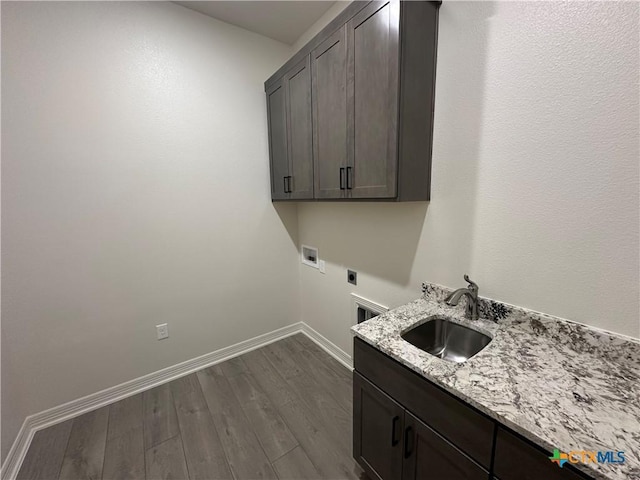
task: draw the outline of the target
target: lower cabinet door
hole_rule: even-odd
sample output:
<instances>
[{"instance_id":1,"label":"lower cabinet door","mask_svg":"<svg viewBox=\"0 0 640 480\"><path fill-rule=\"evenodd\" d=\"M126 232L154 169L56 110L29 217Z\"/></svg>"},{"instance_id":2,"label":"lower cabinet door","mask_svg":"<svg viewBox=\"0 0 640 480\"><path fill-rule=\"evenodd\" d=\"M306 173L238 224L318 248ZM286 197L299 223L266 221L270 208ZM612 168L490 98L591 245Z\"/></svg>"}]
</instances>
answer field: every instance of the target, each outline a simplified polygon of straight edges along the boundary
<instances>
[{"instance_id":1,"label":"lower cabinet door","mask_svg":"<svg viewBox=\"0 0 640 480\"><path fill-rule=\"evenodd\" d=\"M433 430L406 410L404 420L403 447L403 480L486 480L490 477L488 472L468 457Z\"/></svg>"},{"instance_id":2,"label":"lower cabinet door","mask_svg":"<svg viewBox=\"0 0 640 480\"><path fill-rule=\"evenodd\" d=\"M401 406L354 370L353 377L353 439L354 457L372 480L401 480L403 459L402 453L404 410Z\"/></svg>"},{"instance_id":3,"label":"lower cabinet door","mask_svg":"<svg viewBox=\"0 0 640 480\"><path fill-rule=\"evenodd\" d=\"M532 445L503 428L499 428L497 434L494 461L494 472L503 480L536 480L540 479L551 480L582 480L589 478L574 471L572 465L566 464L561 468L550 460L550 453L545 452L541 449Z\"/></svg>"}]
</instances>

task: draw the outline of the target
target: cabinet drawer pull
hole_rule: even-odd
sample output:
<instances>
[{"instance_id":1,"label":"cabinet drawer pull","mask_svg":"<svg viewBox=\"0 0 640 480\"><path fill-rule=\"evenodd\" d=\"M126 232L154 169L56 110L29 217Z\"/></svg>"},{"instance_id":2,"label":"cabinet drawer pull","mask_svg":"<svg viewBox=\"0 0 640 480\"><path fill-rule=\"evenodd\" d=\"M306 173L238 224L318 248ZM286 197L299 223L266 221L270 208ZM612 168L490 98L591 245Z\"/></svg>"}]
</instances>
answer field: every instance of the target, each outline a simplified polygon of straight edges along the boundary
<instances>
[{"instance_id":1,"label":"cabinet drawer pull","mask_svg":"<svg viewBox=\"0 0 640 480\"><path fill-rule=\"evenodd\" d=\"M409 444L412 442L413 438L412 432L413 430L411 426L410 426L405 429L404 442L404 458L406 459L410 457L412 455L413 451L413 446Z\"/></svg>"},{"instance_id":2,"label":"cabinet drawer pull","mask_svg":"<svg viewBox=\"0 0 640 480\"><path fill-rule=\"evenodd\" d=\"M291 184L291 182L292 176L287 176L287 193L292 193Z\"/></svg>"},{"instance_id":3,"label":"cabinet drawer pull","mask_svg":"<svg viewBox=\"0 0 640 480\"><path fill-rule=\"evenodd\" d=\"M287 190L287 176L284 176L283 179L283 189L284 193L288 193Z\"/></svg>"},{"instance_id":4,"label":"cabinet drawer pull","mask_svg":"<svg viewBox=\"0 0 640 480\"><path fill-rule=\"evenodd\" d=\"M346 167L346 189L351 190L352 188L352 184L351 180L352 176L352 167Z\"/></svg>"},{"instance_id":5,"label":"cabinet drawer pull","mask_svg":"<svg viewBox=\"0 0 640 480\"><path fill-rule=\"evenodd\" d=\"M344 190L345 188L344 183L344 177L345 169L346 168L342 167L338 170L340 170L340 174L339 172L340 178L340 190Z\"/></svg>"},{"instance_id":6,"label":"cabinet drawer pull","mask_svg":"<svg viewBox=\"0 0 640 480\"><path fill-rule=\"evenodd\" d=\"M399 416L395 416L392 421L391 443L391 446L394 447L399 444L399 439L396 438L397 424L399 420Z\"/></svg>"}]
</instances>

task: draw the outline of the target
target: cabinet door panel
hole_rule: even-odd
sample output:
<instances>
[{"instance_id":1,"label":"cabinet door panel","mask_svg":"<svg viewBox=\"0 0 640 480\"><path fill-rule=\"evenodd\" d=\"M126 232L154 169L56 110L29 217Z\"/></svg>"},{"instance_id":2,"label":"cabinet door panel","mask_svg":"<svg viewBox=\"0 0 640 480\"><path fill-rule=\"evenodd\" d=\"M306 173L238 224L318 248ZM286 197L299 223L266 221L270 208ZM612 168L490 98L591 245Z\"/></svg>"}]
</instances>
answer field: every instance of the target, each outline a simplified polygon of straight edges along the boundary
<instances>
[{"instance_id":1,"label":"cabinet door panel","mask_svg":"<svg viewBox=\"0 0 640 480\"><path fill-rule=\"evenodd\" d=\"M285 90L284 85L280 82L267 92L268 125L269 135L269 148L271 167L271 187L272 199L285 199L289 198L289 194L287 193L286 178L289 174L287 148L286 108L285 101Z\"/></svg>"},{"instance_id":2,"label":"cabinet door panel","mask_svg":"<svg viewBox=\"0 0 640 480\"><path fill-rule=\"evenodd\" d=\"M287 119L289 170L291 177L290 183L291 199L313 199L313 164L312 141L311 104L311 81L309 57L307 58L294 67L285 77L287 96Z\"/></svg>"},{"instance_id":3,"label":"cabinet door panel","mask_svg":"<svg viewBox=\"0 0 640 480\"><path fill-rule=\"evenodd\" d=\"M345 169L347 161L346 92L346 28L343 27L332 35L311 53L313 118L314 176L316 198L341 198L344 194L344 181L341 183L341 169Z\"/></svg>"},{"instance_id":4,"label":"cabinet door panel","mask_svg":"<svg viewBox=\"0 0 640 480\"><path fill-rule=\"evenodd\" d=\"M354 198L383 198L396 196L398 159L397 149L398 99L399 52L398 40L399 2L395 0L384 2L373 2L348 22L348 94L349 136L350 196Z\"/></svg>"},{"instance_id":5,"label":"cabinet door panel","mask_svg":"<svg viewBox=\"0 0 640 480\"><path fill-rule=\"evenodd\" d=\"M363 377L354 371L353 376L353 388L354 402L353 406L354 438L354 457L372 479L393 480L400 480L402 476L402 438L404 410L402 407Z\"/></svg>"},{"instance_id":6,"label":"cabinet door panel","mask_svg":"<svg viewBox=\"0 0 640 480\"><path fill-rule=\"evenodd\" d=\"M566 464L561 468L549 460L550 453L545 452L538 448L533 446L504 429L499 427L497 435L495 449L494 472L503 480L535 480L543 478L547 480L580 480L587 478L573 471L571 466Z\"/></svg>"},{"instance_id":7,"label":"cabinet door panel","mask_svg":"<svg viewBox=\"0 0 640 480\"><path fill-rule=\"evenodd\" d=\"M489 476L488 472L470 459L459 450L407 411L405 411L405 436L403 474L403 480L487 480Z\"/></svg>"},{"instance_id":8,"label":"cabinet door panel","mask_svg":"<svg viewBox=\"0 0 640 480\"><path fill-rule=\"evenodd\" d=\"M363 375L384 391L449 441L454 444L486 469L491 465L493 439L495 426L494 422L458 399L360 339L354 338L354 366Z\"/></svg>"}]
</instances>

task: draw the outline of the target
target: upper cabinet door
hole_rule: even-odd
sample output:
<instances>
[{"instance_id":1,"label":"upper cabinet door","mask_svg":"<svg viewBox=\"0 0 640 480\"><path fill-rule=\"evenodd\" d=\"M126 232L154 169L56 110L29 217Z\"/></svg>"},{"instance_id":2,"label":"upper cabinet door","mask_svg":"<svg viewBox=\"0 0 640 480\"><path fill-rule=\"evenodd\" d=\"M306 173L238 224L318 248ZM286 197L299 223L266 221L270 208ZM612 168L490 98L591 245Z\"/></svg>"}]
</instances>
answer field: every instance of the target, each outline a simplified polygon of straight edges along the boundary
<instances>
[{"instance_id":1,"label":"upper cabinet door","mask_svg":"<svg viewBox=\"0 0 640 480\"><path fill-rule=\"evenodd\" d=\"M313 137L315 197L321 199L343 197L346 191L347 142L346 78L346 26L343 26L311 52L313 121Z\"/></svg>"},{"instance_id":2,"label":"upper cabinet door","mask_svg":"<svg viewBox=\"0 0 640 480\"><path fill-rule=\"evenodd\" d=\"M398 148L398 124L399 30L400 5L398 0L378 2L372 2L347 23L348 45L348 127L349 150L348 189L352 198L392 198L397 196Z\"/></svg>"},{"instance_id":3,"label":"upper cabinet door","mask_svg":"<svg viewBox=\"0 0 640 480\"><path fill-rule=\"evenodd\" d=\"M313 181L312 121L311 104L311 76L310 59L308 55L307 57L286 74L284 80L286 92L286 98L289 170L290 178L289 183L290 199L313 199L314 188Z\"/></svg>"},{"instance_id":4,"label":"upper cabinet door","mask_svg":"<svg viewBox=\"0 0 640 480\"><path fill-rule=\"evenodd\" d=\"M380 1L354 1L326 27L265 82L269 106L270 147L273 199L425 201L430 199L432 135L439 2L384 0Z\"/></svg>"},{"instance_id":5,"label":"upper cabinet door","mask_svg":"<svg viewBox=\"0 0 640 480\"><path fill-rule=\"evenodd\" d=\"M289 198L289 172L287 148L286 105L285 89L283 82L279 82L266 92L267 100L267 108L270 158L271 166L271 189L272 199L276 200Z\"/></svg>"}]
</instances>

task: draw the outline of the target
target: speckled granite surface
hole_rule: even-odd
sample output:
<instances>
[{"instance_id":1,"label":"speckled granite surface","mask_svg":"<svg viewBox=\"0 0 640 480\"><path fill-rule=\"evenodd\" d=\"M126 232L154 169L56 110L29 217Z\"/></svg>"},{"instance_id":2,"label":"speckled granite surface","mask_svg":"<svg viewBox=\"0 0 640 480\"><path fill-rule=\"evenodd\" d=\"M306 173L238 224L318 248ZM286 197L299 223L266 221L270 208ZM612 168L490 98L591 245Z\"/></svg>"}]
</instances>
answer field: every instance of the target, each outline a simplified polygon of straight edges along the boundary
<instances>
[{"instance_id":1,"label":"speckled granite surface","mask_svg":"<svg viewBox=\"0 0 640 480\"><path fill-rule=\"evenodd\" d=\"M355 335L505 425L550 451L557 448L565 452L573 450L623 450L626 460L624 464L574 464L578 468L597 479L640 479L640 342L602 332L564 320L482 298L480 307L481 317L477 322L464 319L464 300L456 307L449 307L441 301L450 290L433 284L424 284L422 298L351 328ZM486 348L464 363L458 364L436 358L400 338L402 333L436 316L444 316L489 335L493 339Z\"/></svg>"}]
</instances>

